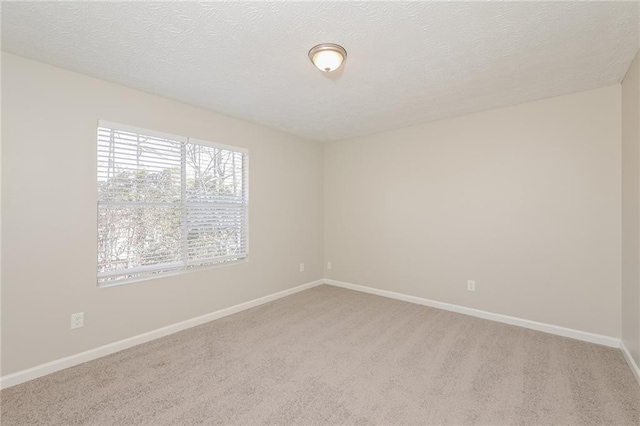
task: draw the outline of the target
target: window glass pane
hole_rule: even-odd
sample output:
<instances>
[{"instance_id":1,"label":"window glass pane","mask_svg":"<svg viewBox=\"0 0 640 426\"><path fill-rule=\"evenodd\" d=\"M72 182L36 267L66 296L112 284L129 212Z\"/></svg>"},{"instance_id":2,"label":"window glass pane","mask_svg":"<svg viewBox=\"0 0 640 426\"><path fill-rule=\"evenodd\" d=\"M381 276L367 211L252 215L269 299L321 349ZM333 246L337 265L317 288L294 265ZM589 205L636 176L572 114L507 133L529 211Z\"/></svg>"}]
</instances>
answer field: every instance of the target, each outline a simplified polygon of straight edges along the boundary
<instances>
[{"instance_id":1,"label":"window glass pane","mask_svg":"<svg viewBox=\"0 0 640 426\"><path fill-rule=\"evenodd\" d=\"M243 177L243 167L244 155L239 152L234 152L229 150L188 143L186 147L186 180L187 197L188 201L244 202L245 196Z\"/></svg>"},{"instance_id":2,"label":"window glass pane","mask_svg":"<svg viewBox=\"0 0 640 426\"><path fill-rule=\"evenodd\" d=\"M245 252L245 226L246 208L241 205L235 206L217 207L213 204L189 205L187 212L187 248L189 265L210 263L217 258L241 258Z\"/></svg>"},{"instance_id":3,"label":"window glass pane","mask_svg":"<svg viewBox=\"0 0 640 426\"><path fill-rule=\"evenodd\" d=\"M121 206L107 205L98 207L98 273L129 269L143 266L167 264L180 261L182 257L181 206Z\"/></svg>"},{"instance_id":4,"label":"window glass pane","mask_svg":"<svg viewBox=\"0 0 640 426\"><path fill-rule=\"evenodd\" d=\"M181 194L180 178L181 156L181 143L169 140L140 135L122 131L99 128L98 135L98 195L100 201L155 202L180 202Z\"/></svg>"}]
</instances>

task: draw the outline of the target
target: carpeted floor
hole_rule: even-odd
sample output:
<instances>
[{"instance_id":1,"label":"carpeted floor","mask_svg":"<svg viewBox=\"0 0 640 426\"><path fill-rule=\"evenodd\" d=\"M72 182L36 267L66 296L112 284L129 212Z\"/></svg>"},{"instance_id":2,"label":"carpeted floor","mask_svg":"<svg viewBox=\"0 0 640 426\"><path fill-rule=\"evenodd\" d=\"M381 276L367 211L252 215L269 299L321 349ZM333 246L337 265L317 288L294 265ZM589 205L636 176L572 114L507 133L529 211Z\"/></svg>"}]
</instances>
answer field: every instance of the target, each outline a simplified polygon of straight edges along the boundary
<instances>
[{"instance_id":1,"label":"carpeted floor","mask_svg":"<svg viewBox=\"0 0 640 426\"><path fill-rule=\"evenodd\" d=\"M47 424L141 425L146 424L450 424L573 424L640 425L640 388L619 350L403 302L324 285L247 311L1 391L2 425Z\"/></svg>"}]
</instances>

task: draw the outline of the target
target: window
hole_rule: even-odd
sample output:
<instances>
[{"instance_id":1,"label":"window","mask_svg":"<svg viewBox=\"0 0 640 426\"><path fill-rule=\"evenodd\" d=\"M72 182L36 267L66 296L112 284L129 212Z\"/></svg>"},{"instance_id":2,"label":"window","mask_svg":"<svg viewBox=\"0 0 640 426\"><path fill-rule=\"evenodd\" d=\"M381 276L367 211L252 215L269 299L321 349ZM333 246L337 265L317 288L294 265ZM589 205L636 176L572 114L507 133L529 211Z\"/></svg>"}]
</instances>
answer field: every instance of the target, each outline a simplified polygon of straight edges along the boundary
<instances>
[{"instance_id":1,"label":"window","mask_svg":"<svg viewBox=\"0 0 640 426\"><path fill-rule=\"evenodd\" d=\"M247 224L248 210L247 177L248 155L246 150L203 142L184 137L172 136L100 121L98 125L97 148L98 218L98 284L103 285L134 280L204 266L239 260L247 257Z\"/></svg>"}]
</instances>

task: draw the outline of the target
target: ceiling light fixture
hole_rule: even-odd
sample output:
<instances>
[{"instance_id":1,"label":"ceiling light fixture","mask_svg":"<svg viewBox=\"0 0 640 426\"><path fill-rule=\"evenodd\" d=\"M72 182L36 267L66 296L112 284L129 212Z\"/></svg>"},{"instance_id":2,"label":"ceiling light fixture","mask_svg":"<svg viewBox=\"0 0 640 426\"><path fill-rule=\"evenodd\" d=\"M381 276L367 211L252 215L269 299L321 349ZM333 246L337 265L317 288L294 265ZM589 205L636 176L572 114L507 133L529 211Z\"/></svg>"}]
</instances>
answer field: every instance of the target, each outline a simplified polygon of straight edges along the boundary
<instances>
[{"instance_id":1,"label":"ceiling light fixture","mask_svg":"<svg viewBox=\"0 0 640 426\"><path fill-rule=\"evenodd\" d=\"M309 52L308 55L313 64L320 70L324 72L332 72L339 68L347 57L347 52L342 46L331 43L325 43L314 46Z\"/></svg>"}]
</instances>

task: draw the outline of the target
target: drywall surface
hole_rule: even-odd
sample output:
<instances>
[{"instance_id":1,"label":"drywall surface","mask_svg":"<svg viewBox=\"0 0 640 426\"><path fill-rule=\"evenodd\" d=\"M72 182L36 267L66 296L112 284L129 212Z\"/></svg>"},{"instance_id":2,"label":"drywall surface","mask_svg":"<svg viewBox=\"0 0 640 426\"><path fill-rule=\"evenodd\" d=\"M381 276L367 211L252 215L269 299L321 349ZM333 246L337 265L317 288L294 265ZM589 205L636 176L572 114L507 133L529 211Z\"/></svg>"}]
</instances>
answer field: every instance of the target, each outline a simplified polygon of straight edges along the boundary
<instances>
[{"instance_id":1,"label":"drywall surface","mask_svg":"<svg viewBox=\"0 0 640 426\"><path fill-rule=\"evenodd\" d=\"M324 204L325 261L331 261L332 267L324 277L608 336L620 338L621 280L620 85L519 105L325 145ZM467 291L467 279L476 281L476 292Z\"/></svg>"},{"instance_id":2,"label":"drywall surface","mask_svg":"<svg viewBox=\"0 0 640 426\"><path fill-rule=\"evenodd\" d=\"M2 59L2 221L2 376L7 374L93 348L322 278L322 148L320 144L166 99L4 53ZM96 282L97 245L96 128L98 119L248 148L250 163L249 261L241 263L108 288L98 288ZM85 328L70 330L70 313L85 312ZM299 273L299 263L305 262L305 272Z\"/></svg>"},{"instance_id":3,"label":"drywall surface","mask_svg":"<svg viewBox=\"0 0 640 426\"><path fill-rule=\"evenodd\" d=\"M622 258L622 340L636 362L640 366L640 234L640 157L640 53L633 62L622 83Z\"/></svg>"}]
</instances>

